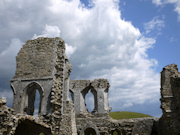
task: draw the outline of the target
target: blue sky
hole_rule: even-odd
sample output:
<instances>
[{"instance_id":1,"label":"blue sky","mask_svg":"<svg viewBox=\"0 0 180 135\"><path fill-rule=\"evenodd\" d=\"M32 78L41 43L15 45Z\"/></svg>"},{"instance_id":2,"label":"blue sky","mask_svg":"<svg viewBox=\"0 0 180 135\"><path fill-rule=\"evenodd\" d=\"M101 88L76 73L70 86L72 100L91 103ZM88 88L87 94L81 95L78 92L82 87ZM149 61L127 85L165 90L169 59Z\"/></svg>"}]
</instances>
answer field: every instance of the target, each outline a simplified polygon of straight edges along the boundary
<instances>
[{"instance_id":1,"label":"blue sky","mask_svg":"<svg viewBox=\"0 0 180 135\"><path fill-rule=\"evenodd\" d=\"M152 37L156 39L156 43L153 45L152 49L148 49L147 52L149 58L155 58L158 62L156 69L157 72L161 72L163 67L168 64L170 64L174 63L180 65L177 63L180 63L180 59L176 58L179 56L179 49L180 29L180 20L178 20L178 13L174 11L175 9L175 4L170 3L158 5L154 3L150 0L120 0L119 5L119 10L120 10L122 14L122 18L126 20L126 21L130 21L133 25L141 31L141 33L145 33L146 30L144 26L146 22L147 23L155 18L159 19L163 21L164 27L159 30L155 27L150 33L146 34L144 34L148 37ZM89 2L85 0L81 0L81 2L85 4L85 6L89 7ZM177 3L178 5L178 0Z\"/></svg>"},{"instance_id":2,"label":"blue sky","mask_svg":"<svg viewBox=\"0 0 180 135\"><path fill-rule=\"evenodd\" d=\"M178 21L178 13L174 11L175 5L173 4L165 4L159 5L159 6L155 4L150 0L120 0L119 4L119 8L122 14L122 18L130 22L143 33L146 31L144 25L148 22L156 18L163 21L164 27L159 30L155 27L150 33L146 34L144 34L148 37L152 37L156 39L156 43L153 45L152 49L148 49L147 52L149 58L154 58L158 60L158 64L157 69L156 67L157 72L161 72L162 69L165 65L175 63L180 63L180 60L176 58L179 56L178 50L179 51L180 28L180 21ZM88 7L88 1L84 0L80 0Z\"/></svg>"},{"instance_id":3,"label":"blue sky","mask_svg":"<svg viewBox=\"0 0 180 135\"><path fill-rule=\"evenodd\" d=\"M160 73L165 65L174 63L180 65L179 55L180 23L180 0L93 0L89 1L83 0L46 0L42 1L30 0L25 1L19 0L2 0L0 3L0 55L0 96L6 96L8 101L8 106L12 106L13 96L12 91L9 86L9 80L15 75L16 66L15 57L22 46L27 40L42 36L47 37L60 37L64 39L66 43L66 51L73 68L71 75L71 79L85 79L106 78L109 80L111 86L109 90L109 101L112 111L132 111L144 113L157 117L161 117L160 100ZM89 106L92 107L92 99L89 99Z\"/></svg>"},{"instance_id":4,"label":"blue sky","mask_svg":"<svg viewBox=\"0 0 180 135\"><path fill-rule=\"evenodd\" d=\"M158 31L157 29L152 30L147 36L151 37L156 38L156 42L153 46L153 48L148 50L147 53L149 57L150 58L154 58L158 61L158 65L156 69L157 73L158 72L162 71L162 68L168 64L170 64L175 63L179 65L180 61L180 59L178 59L179 53L180 47L179 49L180 29L180 21L178 21L178 13L174 11L174 4L167 4L158 6L154 4L153 4L151 0L139 0L133 1L127 0L129 1L121 1L120 7L122 8L122 14L125 19L132 22L132 23L135 27L139 28L141 32L145 31L144 27L144 23L146 23L150 21L155 17L163 21L165 26L160 30L161 34L157 35ZM124 6L123 2L127 3Z\"/></svg>"}]
</instances>

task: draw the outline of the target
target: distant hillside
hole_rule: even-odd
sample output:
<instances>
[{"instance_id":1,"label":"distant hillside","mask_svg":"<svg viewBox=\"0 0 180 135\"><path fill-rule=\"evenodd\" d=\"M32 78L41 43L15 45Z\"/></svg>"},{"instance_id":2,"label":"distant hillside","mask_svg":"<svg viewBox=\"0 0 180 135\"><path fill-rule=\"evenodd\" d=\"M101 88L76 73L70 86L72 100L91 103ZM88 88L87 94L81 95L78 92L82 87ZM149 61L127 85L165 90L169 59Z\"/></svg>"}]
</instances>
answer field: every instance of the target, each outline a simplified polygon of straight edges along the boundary
<instances>
[{"instance_id":1,"label":"distant hillside","mask_svg":"<svg viewBox=\"0 0 180 135\"><path fill-rule=\"evenodd\" d=\"M145 114L133 112L127 112L123 111L121 112L110 112L110 116L114 119L118 119L116 120L123 119L128 119L135 118L148 117L152 117L152 116Z\"/></svg>"}]
</instances>

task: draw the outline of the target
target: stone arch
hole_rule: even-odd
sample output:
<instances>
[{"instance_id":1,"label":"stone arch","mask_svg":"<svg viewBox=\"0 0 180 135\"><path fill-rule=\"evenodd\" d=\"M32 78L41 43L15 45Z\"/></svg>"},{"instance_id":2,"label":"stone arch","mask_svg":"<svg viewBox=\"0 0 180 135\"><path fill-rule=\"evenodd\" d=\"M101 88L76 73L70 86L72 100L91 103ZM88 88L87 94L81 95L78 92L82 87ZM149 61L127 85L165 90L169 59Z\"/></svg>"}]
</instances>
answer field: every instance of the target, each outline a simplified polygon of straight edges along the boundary
<instances>
[{"instance_id":1,"label":"stone arch","mask_svg":"<svg viewBox=\"0 0 180 135\"><path fill-rule=\"evenodd\" d=\"M42 101L42 99L44 95L44 91L42 86L37 82L33 82L29 84L28 84L24 90L24 92L22 100L23 100L22 103L24 103L23 109L24 113L28 114L29 115L33 115L34 113L35 106L34 103L35 103L36 91L38 91L40 96L39 107L38 115L39 114L41 113Z\"/></svg>"},{"instance_id":2,"label":"stone arch","mask_svg":"<svg viewBox=\"0 0 180 135\"><path fill-rule=\"evenodd\" d=\"M13 92L13 103L15 101L16 95L16 89L15 88L11 83L10 86Z\"/></svg>"},{"instance_id":3,"label":"stone arch","mask_svg":"<svg viewBox=\"0 0 180 135\"><path fill-rule=\"evenodd\" d=\"M84 126L83 131L82 129L80 134L85 135L99 135L98 129L97 129L96 125L95 125L91 122L89 122Z\"/></svg>"},{"instance_id":4,"label":"stone arch","mask_svg":"<svg viewBox=\"0 0 180 135\"><path fill-rule=\"evenodd\" d=\"M94 108L92 112L90 113L93 113L97 112L97 92L92 86L88 86L90 87L87 87L81 91L82 97L83 97L83 101L82 101L84 104L84 111L87 112L88 112L87 107L85 102L86 96L89 91L93 94L94 101L93 105L94 103Z\"/></svg>"},{"instance_id":5,"label":"stone arch","mask_svg":"<svg viewBox=\"0 0 180 135\"><path fill-rule=\"evenodd\" d=\"M96 131L92 128L87 128L86 130L85 128L84 135L96 135Z\"/></svg>"},{"instance_id":6,"label":"stone arch","mask_svg":"<svg viewBox=\"0 0 180 135\"><path fill-rule=\"evenodd\" d=\"M18 125L16 126L14 135L43 135L41 134L46 135L51 135L52 133L51 134L51 129L48 127L38 123L34 120L34 121L29 119L25 119L21 120L21 118L18 122Z\"/></svg>"},{"instance_id":7,"label":"stone arch","mask_svg":"<svg viewBox=\"0 0 180 135\"><path fill-rule=\"evenodd\" d=\"M16 95L16 91L14 86L11 84L10 85L11 89L13 90L13 94Z\"/></svg>"},{"instance_id":8,"label":"stone arch","mask_svg":"<svg viewBox=\"0 0 180 135\"><path fill-rule=\"evenodd\" d=\"M111 135L122 135L121 131L117 129L111 131Z\"/></svg>"}]
</instances>

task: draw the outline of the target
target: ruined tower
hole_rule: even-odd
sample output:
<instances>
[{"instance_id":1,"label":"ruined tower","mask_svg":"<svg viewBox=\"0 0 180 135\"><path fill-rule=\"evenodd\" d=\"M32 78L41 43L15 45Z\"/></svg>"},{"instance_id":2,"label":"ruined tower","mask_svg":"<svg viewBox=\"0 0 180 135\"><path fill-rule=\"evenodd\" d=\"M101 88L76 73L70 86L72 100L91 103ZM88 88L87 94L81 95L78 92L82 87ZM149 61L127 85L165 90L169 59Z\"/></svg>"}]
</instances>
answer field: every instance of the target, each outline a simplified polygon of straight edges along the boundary
<instances>
[{"instance_id":1,"label":"ruined tower","mask_svg":"<svg viewBox=\"0 0 180 135\"><path fill-rule=\"evenodd\" d=\"M26 42L26 43L19 52L16 58L17 66L16 72L14 77L10 82L14 93L14 97L13 108L17 112L30 115L33 115L34 111L34 103L36 91L37 89L40 95L39 112L41 114L45 114L52 113L58 110L60 114L62 105L56 105L56 103L62 103L62 94L63 88L64 76L65 56L65 48L64 41L58 38L53 39L45 38L39 38L35 40L30 40Z\"/></svg>"},{"instance_id":2,"label":"ruined tower","mask_svg":"<svg viewBox=\"0 0 180 135\"><path fill-rule=\"evenodd\" d=\"M160 120L161 130L160 130L162 135L167 135L165 134L174 135L179 135L180 133L180 74L178 71L177 65L173 64L171 65L169 65L163 68L163 70L161 73L161 108L163 112L163 114Z\"/></svg>"},{"instance_id":3,"label":"ruined tower","mask_svg":"<svg viewBox=\"0 0 180 135\"><path fill-rule=\"evenodd\" d=\"M65 45L64 41L60 38L37 38L39 39L31 40L27 41L23 46L16 57L17 67L15 75L10 82L12 88L14 93L14 97L13 108L17 113L28 115L33 115L35 108L35 96L38 91L40 96L38 116L45 116L49 115L55 120L51 123L53 132L54 134L58 134L65 127L70 130L69 133L70 135L73 131L71 130L75 123L75 117L74 110L71 103L67 101L69 101L67 96L69 91L69 77L71 70L71 66L65 54ZM70 121L63 118L66 117L70 119ZM60 126L62 127L60 130Z\"/></svg>"}]
</instances>

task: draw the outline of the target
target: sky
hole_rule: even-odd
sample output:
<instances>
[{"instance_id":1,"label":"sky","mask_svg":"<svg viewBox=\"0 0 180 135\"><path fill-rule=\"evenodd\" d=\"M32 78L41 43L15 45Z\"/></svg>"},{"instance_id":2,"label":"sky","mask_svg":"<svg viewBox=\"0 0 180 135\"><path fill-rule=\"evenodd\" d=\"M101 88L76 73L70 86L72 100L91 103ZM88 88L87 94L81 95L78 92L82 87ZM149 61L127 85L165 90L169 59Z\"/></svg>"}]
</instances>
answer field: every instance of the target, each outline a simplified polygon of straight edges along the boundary
<instances>
[{"instance_id":1,"label":"sky","mask_svg":"<svg viewBox=\"0 0 180 135\"><path fill-rule=\"evenodd\" d=\"M72 65L71 79L84 79L107 78L110 83L109 96L109 104L112 108L112 111L130 111L143 113L151 115L155 117L160 117L162 113L160 106L160 73L163 67L169 64L175 64L180 65L180 60L178 59L180 47L179 48L180 38L180 0L46 0L42 1L30 0L0 0L0 88L0 97L6 97L8 102L7 105L11 108L13 100L13 93L10 87L9 81L14 76L16 68L16 62L15 57L22 46L27 40L39 37L61 37L66 43L66 53ZM93 99L89 98L89 102Z\"/></svg>"}]
</instances>

